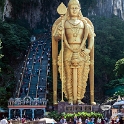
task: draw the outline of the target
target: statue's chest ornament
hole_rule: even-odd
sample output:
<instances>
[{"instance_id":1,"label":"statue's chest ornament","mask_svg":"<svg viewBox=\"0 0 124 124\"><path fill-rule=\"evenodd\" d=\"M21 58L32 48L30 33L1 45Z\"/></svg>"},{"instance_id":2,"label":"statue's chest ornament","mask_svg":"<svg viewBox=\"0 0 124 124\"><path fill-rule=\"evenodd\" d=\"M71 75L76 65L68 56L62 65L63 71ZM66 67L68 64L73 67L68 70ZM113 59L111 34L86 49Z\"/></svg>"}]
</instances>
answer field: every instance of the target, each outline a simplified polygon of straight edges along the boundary
<instances>
[{"instance_id":1,"label":"statue's chest ornament","mask_svg":"<svg viewBox=\"0 0 124 124\"><path fill-rule=\"evenodd\" d=\"M78 35L80 28L79 24L82 22L80 21L77 23L73 23L69 21L67 22L69 22L72 33L73 33L74 40L75 42Z\"/></svg>"}]
</instances>

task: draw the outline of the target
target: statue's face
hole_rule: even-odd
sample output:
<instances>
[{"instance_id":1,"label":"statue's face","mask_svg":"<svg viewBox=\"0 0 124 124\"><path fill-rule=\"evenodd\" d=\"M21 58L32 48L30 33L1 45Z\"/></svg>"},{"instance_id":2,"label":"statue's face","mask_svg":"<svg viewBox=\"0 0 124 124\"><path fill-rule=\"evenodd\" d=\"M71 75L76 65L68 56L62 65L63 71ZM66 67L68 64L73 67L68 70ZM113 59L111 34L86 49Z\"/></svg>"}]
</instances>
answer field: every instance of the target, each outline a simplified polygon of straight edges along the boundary
<instances>
[{"instance_id":1,"label":"statue's face","mask_svg":"<svg viewBox=\"0 0 124 124\"><path fill-rule=\"evenodd\" d=\"M80 11L80 7L77 5L71 5L69 8L69 13L71 17L78 17Z\"/></svg>"}]
</instances>

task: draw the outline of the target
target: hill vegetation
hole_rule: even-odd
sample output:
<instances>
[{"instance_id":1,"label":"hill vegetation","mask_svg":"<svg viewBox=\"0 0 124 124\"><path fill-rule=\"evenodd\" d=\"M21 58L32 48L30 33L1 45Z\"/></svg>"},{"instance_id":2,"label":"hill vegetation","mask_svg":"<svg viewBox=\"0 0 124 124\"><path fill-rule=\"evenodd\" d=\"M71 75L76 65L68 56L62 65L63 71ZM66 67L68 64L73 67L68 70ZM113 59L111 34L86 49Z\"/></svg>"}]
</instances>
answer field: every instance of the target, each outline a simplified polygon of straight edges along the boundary
<instances>
[{"instance_id":1,"label":"hill vegetation","mask_svg":"<svg viewBox=\"0 0 124 124\"><path fill-rule=\"evenodd\" d=\"M119 86L124 85L124 65L123 61L124 61L123 57L124 53L124 47L123 43L124 39L124 22L120 19L114 16L110 18L92 16L88 18L90 18L94 25L96 35L95 40L95 101L101 103L107 98L105 97L112 96L116 90L116 94L119 94L118 89L118 88L113 92L109 92L112 88L116 88L116 86ZM20 23L16 20L23 20L20 18L18 18L18 13L20 16L21 10L25 9L23 8L22 8L24 4L28 4L32 0L22 0L20 1L10 0L13 6L13 12L14 20L10 22L7 18L5 22L1 21L0 22L0 38L2 41L2 49L0 49L0 55L1 53L5 56L0 60L1 73L0 71L0 106L6 107L7 105L7 100L12 96L15 89L16 83L18 79L16 73L15 75L15 70L16 70L23 59L26 49L28 49L28 45L30 45L30 33L28 29L25 29L28 27L23 27L19 25ZM96 0L82 0L84 1L80 1L82 7L82 11L84 16L87 16L89 10L96 5ZM88 85L85 100L89 102L89 83ZM51 76L49 81L51 86L52 84L52 76ZM1 0L2 4L0 4L3 7L4 0ZM32 1L34 7L38 5ZM44 5L47 5L48 0L46 0ZM124 90L122 90L121 93L122 95L124 92ZM60 82L58 88L60 89ZM52 93L52 86L50 90Z\"/></svg>"},{"instance_id":2,"label":"hill vegetation","mask_svg":"<svg viewBox=\"0 0 124 124\"><path fill-rule=\"evenodd\" d=\"M23 27L20 26L16 24L0 21L0 38L2 41L2 47L1 52L4 56L0 61L1 72L0 73L0 106L4 106L5 107L7 106L7 102L9 98L13 96L13 92L15 89L16 83L17 81L16 76L18 76L14 74L14 71L17 66L23 59L24 54L29 45L30 41L29 37L30 35L29 31Z\"/></svg>"}]
</instances>

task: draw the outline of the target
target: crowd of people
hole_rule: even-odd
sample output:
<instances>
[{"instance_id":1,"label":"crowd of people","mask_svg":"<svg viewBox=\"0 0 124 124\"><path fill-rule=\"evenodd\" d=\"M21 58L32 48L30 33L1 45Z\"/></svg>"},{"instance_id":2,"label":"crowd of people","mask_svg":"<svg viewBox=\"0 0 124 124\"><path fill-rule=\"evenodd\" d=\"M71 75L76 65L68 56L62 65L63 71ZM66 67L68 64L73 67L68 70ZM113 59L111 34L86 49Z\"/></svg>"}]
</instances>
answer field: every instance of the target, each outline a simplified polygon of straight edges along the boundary
<instances>
[{"instance_id":1,"label":"crowd of people","mask_svg":"<svg viewBox=\"0 0 124 124\"><path fill-rule=\"evenodd\" d=\"M56 123L59 124L124 124L124 117L119 117L121 118L116 117L116 119L114 118L110 118L110 120L106 118L96 118L92 117L90 118L86 118L84 121L81 117L77 118L76 116L72 119L74 120L70 119L67 121L64 117L63 115L62 118L59 120L61 121ZM38 121L41 119L39 118L35 118L31 119L24 117L23 118L17 117L13 119L9 119L5 117L2 119L1 118L0 124L12 124L16 122L18 122L18 124L30 122L28 121ZM51 123L53 124L52 121Z\"/></svg>"},{"instance_id":2,"label":"crowd of people","mask_svg":"<svg viewBox=\"0 0 124 124\"><path fill-rule=\"evenodd\" d=\"M62 118L60 120L60 124L124 124L124 117L120 117L112 118L108 119L107 117L103 118L95 118L93 117L89 118L89 117L84 120L80 117L78 118L75 116L73 120L71 118L68 122L62 115Z\"/></svg>"},{"instance_id":3,"label":"crowd of people","mask_svg":"<svg viewBox=\"0 0 124 124\"><path fill-rule=\"evenodd\" d=\"M7 119L7 117L3 117L0 121L0 124L12 124L12 119Z\"/></svg>"}]
</instances>

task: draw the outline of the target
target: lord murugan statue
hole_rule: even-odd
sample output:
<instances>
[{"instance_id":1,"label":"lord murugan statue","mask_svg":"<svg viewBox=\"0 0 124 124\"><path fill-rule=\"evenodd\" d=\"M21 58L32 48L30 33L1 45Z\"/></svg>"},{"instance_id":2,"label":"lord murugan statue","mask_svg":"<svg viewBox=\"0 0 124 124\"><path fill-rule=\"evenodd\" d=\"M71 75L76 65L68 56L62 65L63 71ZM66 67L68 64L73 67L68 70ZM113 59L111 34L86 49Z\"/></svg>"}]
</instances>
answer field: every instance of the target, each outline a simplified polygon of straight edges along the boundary
<instances>
[{"instance_id":1,"label":"lord murugan statue","mask_svg":"<svg viewBox=\"0 0 124 124\"><path fill-rule=\"evenodd\" d=\"M94 31L94 27L91 21L87 18L82 16L80 4L78 0L70 0L66 9L66 7L62 2L57 9L57 10L60 15L60 16L54 23L52 29L52 54L53 74L53 103L57 105L57 80L58 70L60 74L60 78L62 82L62 98L63 96L63 92L68 101L68 103L73 104L83 104L82 99L83 98L86 91L88 76L89 74L90 88L90 98L91 104L94 104L94 52L94 39L95 35ZM61 40L61 49L59 53L58 55L58 42L60 42ZM62 100L63 102L63 97Z\"/></svg>"}]
</instances>

